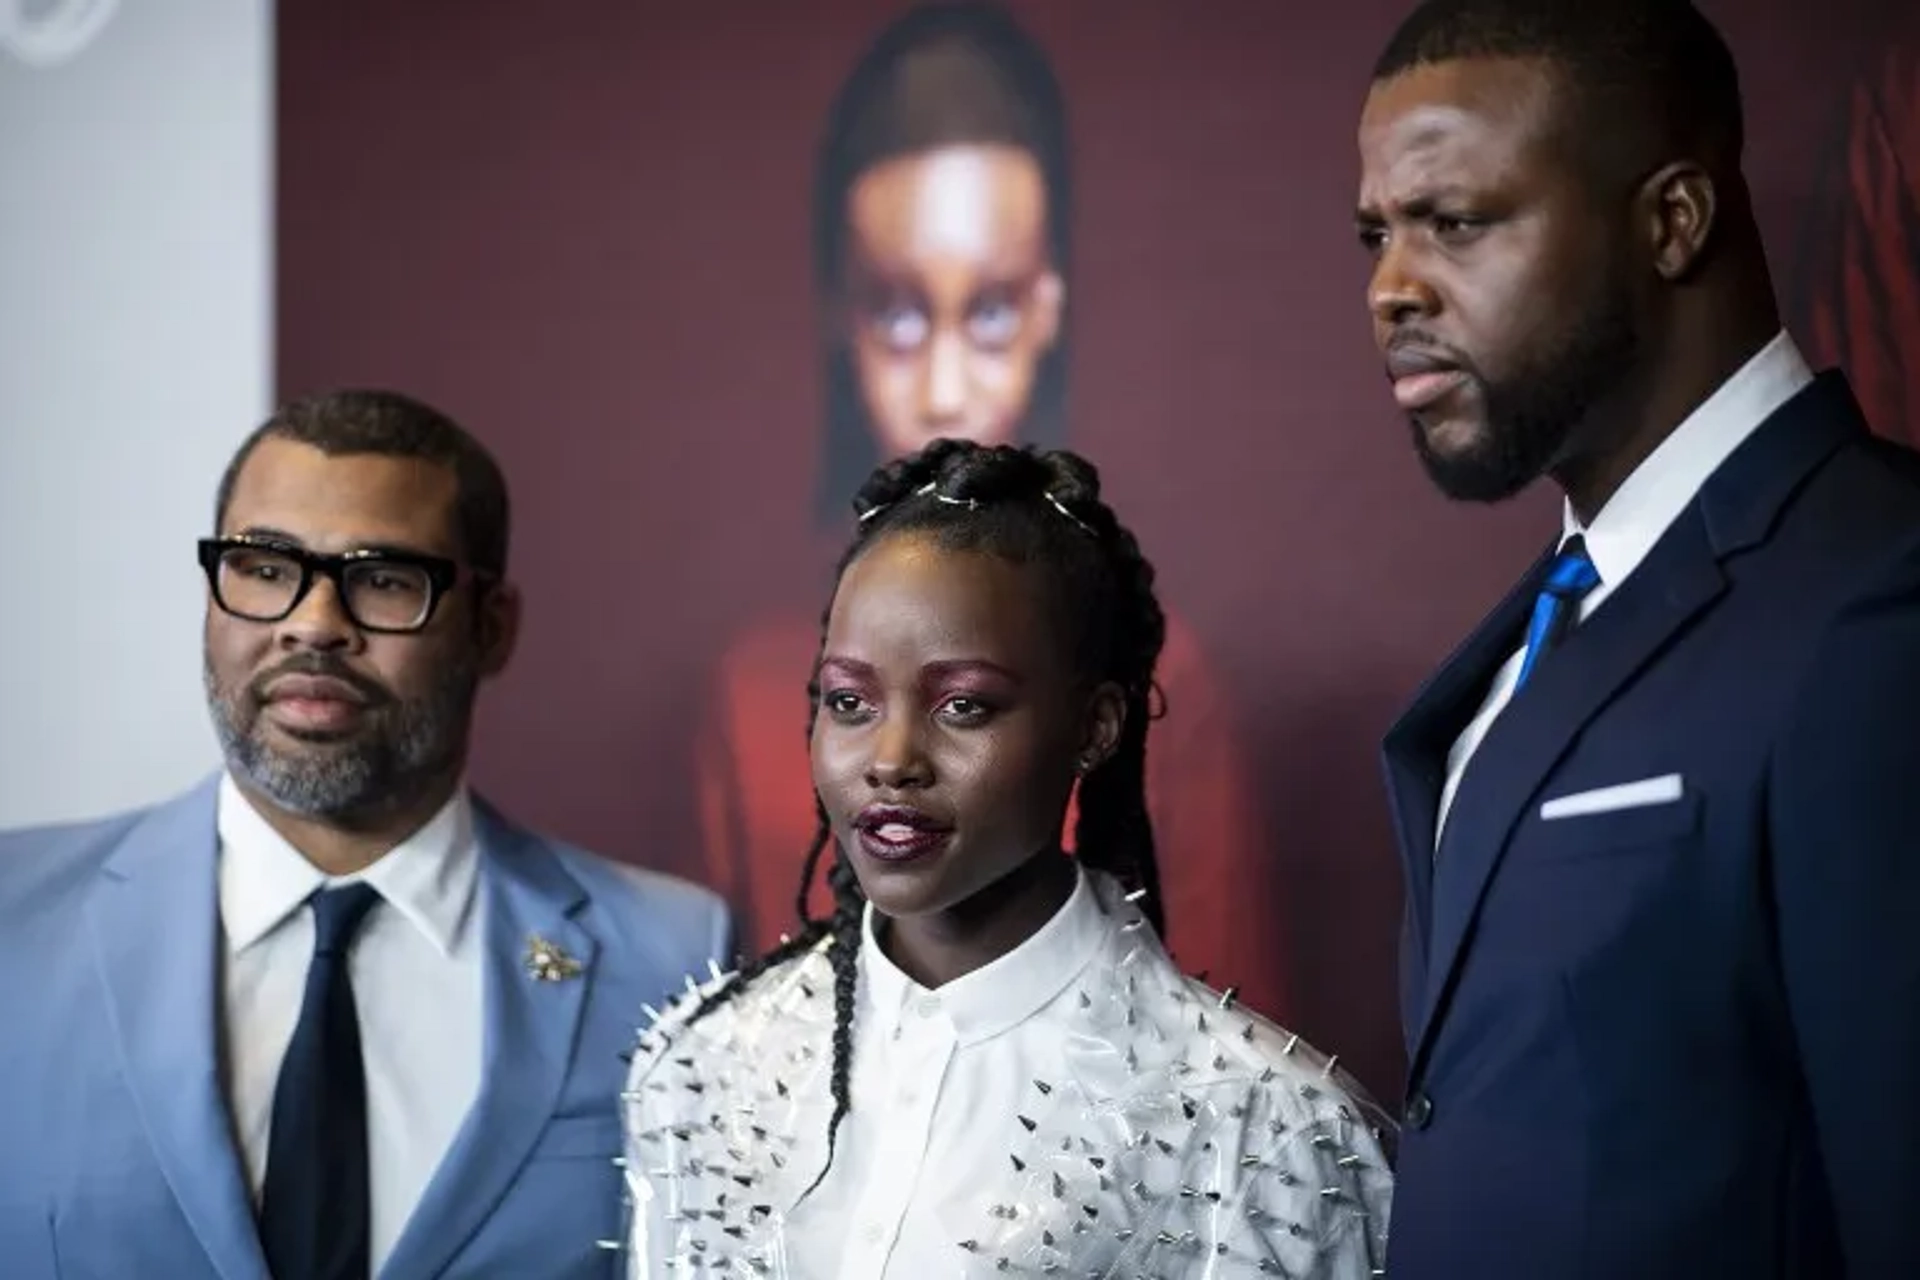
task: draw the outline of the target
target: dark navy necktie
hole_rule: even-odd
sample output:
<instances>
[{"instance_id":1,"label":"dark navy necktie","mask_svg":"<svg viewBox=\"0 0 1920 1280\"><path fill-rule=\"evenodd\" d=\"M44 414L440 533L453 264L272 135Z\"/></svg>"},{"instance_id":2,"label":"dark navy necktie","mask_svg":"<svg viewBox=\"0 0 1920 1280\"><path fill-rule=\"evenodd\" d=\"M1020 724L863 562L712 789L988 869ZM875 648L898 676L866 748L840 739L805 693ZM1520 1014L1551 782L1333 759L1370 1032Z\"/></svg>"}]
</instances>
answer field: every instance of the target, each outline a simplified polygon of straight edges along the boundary
<instances>
[{"instance_id":1,"label":"dark navy necktie","mask_svg":"<svg viewBox=\"0 0 1920 1280\"><path fill-rule=\"evenodd\" d=\"M357 928L380 897L372 887L358 883L320 892L310 900L315 926L315 945L298 1022L279 1073L273 1100L269 1152L261 1204L261 1238L273 1280L367 1280L370 1270L370 1205L364 1069L356 1008L346 957Z\"/></svg>"},{"instance_id":2,"label":"dark navy necktie","mask_svg":"<svg viewBox=\"0 0 1920 1280\"><path fill-rule=\"evenodd\" d=\"M1541 659L1560 643L1577 618L1581 600L1600 583L1600 577L1585 547L1583 537L1576 535L1568 540L1553 561L1537 598L1528 628L1524 659L1515 690L1524 686Z\"/></svg>"}]
</instances>

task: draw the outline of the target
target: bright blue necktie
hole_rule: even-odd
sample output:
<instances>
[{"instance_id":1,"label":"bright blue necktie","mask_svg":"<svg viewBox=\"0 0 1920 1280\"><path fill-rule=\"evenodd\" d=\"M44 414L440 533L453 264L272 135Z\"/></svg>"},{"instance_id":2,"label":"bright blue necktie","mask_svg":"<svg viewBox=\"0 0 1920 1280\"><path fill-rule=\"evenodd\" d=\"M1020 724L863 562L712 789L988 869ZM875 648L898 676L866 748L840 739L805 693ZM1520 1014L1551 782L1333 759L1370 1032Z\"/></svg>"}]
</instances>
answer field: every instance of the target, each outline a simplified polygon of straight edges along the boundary
<instances>
[{"instance_id":1,"label":"bright blue necktie","mask_svg":"<svg viewBox=\"0 0 1920 1280\"><path fill-rule=\"evenodd\" d=\"M1600 583L1600 576L1586 550L1583 538L1577 535L1568 540L1553 561L1536 601L1528 628L1524 660L1515 689L1523 688L1541 658L1560 643L1577 618L1581 600Z\"/></svg>"},{"instance_id":2,"label":"bright blue necktie","mask_svg":"<svg viewBox=\"0 0 1920 1280\"><path fill-rule=\"evenodd\" d=\"M261 1208L261 1238L273 1280L367 1280L370 1269L370 1203L364 1070L356 1007L347 967L348 952L355 932L380 895L369 885L357 883L317 893L311 900L316 939L299 1018L277 1079Z\"/></svg>"}]
</instances>

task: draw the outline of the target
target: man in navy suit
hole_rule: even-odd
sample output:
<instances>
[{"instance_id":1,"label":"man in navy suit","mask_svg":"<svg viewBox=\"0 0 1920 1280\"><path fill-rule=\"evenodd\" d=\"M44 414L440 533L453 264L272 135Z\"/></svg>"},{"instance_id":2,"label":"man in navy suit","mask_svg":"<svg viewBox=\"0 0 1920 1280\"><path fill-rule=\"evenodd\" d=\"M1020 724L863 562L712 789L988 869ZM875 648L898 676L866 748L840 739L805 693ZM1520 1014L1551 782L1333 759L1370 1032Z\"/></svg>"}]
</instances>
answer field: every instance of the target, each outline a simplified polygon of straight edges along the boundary
<instances>
[{"instance_id":1,"label":"man in navy suit","mask_svg":"<svg viewBox=\"0 0 1920 1280\"><path fill-rule=\"evenodd\" d=\"M1401 986L1410 1075L1388 1270L1398 1280L1758 1277L1871 1278L1920 1276L1912 1216L1920 1200L1920 473L1913 454L1870 437L1844 380L1811 373L1780 323L1741 165L1741 101L1732 56L1709 22L1682 0L1433 0L1406 21L1378 63L1360 125L1359 232L1373 259L1368 302L1393 389L1432 479L1452 498L1496 502L1547 475L1566 496L1562 535L1424 688L1384 741L1385 764L1408 885Z\"/></svg>"},{"instance_id":2,"label":"man in navy suit","mask_svg":"<svg viewBox=\"0 0 1920 1280\"><path fill-rule=\"evenodd\" d=\"M643 1009L730 952L728 917L714 894L673 878L622 866L520 828L468 791L464 778L475 692L512 654L521 600L507 576L508 494L494 459L460 427L429 407L393 393L343 391L283 407L242 446L219 490L216 535L198 546L208 586L204 678L227 768L181 798L103 821L0 837L0 1271L11 1280L267 1280L612 1277L621 1228L618 1103L626 1050Z\"/></svg>"}]
</instances>

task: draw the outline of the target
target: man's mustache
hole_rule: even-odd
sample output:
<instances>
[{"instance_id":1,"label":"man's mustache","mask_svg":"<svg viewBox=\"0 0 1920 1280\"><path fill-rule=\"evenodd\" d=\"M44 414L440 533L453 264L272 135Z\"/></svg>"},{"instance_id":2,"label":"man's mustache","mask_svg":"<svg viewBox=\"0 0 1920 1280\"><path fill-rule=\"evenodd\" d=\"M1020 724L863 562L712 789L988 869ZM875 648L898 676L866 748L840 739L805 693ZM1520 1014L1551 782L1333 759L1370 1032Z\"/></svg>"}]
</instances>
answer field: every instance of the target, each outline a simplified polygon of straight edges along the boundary
<instances>
[{"instance_id":1,"label":"man's mustache","mask_svg":"<svg viewBox=\"0 0 1920 1280\"><path fill-rule=\"evenodd\" d=\"M331 679L349 686L364 699L369 708L382 706L395 701L393 694L381 684L349 668L341 661L323 654L301 654L254 678L248 686L249 697L256 705L268 701L270 687L277 681L290 676L299 676Z\"/></svg>"}]
</instances>

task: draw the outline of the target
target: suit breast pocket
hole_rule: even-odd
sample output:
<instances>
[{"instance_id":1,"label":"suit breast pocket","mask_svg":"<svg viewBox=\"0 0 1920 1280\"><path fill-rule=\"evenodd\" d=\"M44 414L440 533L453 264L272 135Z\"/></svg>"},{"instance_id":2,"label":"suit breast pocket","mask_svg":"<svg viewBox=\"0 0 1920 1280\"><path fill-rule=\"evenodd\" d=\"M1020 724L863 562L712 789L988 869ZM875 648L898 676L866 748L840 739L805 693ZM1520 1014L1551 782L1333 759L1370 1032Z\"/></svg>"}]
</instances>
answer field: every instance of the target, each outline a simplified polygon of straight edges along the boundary
<instances>
[{"instance_id":1,"label":"suit breast pocket","mask_svg":"<svg viewBox=\"0 0 1920 1280\"><path fill-rule=\"evenodd\" d=\"M0 1205L0 1274L11 1280L57 1280L59 1273L55 1262L51 1215L44 1211Z\"/></svg>"},{"instance_id":2,"label":"suit breast pocket","mask_svg":"<svg viewBox=\"0 0 1920 1280\"><path fill-rule=\"evenodd\" d=\"M1685 889L1699 860L1690 856L1702 837L1704 797L1686 792L1678 801L1543 820L1535 810L1520 826L1489 887L1478 924L1478 949L1511 959L1513 970L1543 975L1580 971L1651 920L1667 918L1689 896Z\"/></svg>"},{"instance_id":3,"label":"suit breast pocket","mask_svg":"<svg viewBox=\"0 0 1920 1280\"><path fill-rule=\"evenodd\" d=\"M1542 817L1536 812L1524 829L1521 841L1529 856L1544 861L1560 862L1646 850L1691 838L1700 828L1703 804L1699 791L1684 790L1677 799L1625 808L1550 818Z\"/></svg>"}]
</instances>

